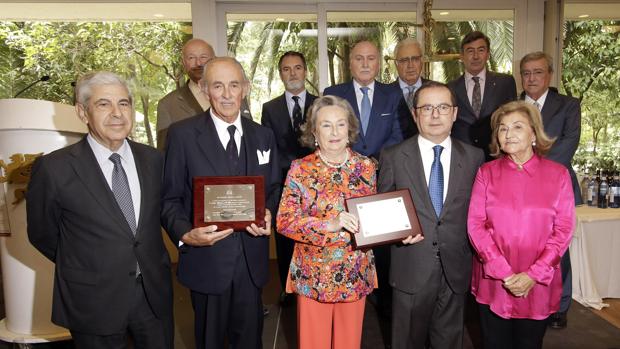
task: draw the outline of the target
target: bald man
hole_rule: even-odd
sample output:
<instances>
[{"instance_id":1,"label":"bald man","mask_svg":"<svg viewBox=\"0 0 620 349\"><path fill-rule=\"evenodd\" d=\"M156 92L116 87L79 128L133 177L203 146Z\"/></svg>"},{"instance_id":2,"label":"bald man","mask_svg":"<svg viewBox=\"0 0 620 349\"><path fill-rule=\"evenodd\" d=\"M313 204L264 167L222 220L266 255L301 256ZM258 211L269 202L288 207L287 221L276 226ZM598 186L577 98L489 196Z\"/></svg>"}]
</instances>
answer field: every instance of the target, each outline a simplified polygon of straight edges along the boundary
<instances>
[{"instance_id":1,"label":"bald man","mask_svg":"<svg viewBox=\"0 0 620 349\"><path fill-rule=\"evenodd\" d=\"M203 69L206 63L215 57L214 49L211 45L202 39L194 38L186 42L182 49L182 64L185 72L189 78L186 84L171 92L165 96L159 101L157 109L157 148L161 150L165 150L165 142L169 126L173 123L204 112L210 107L208 99L200 90L199 82L203 74ZM251 118L251 113L244 99L241 110L242 116Z\"/></svg>"}]
</instances>

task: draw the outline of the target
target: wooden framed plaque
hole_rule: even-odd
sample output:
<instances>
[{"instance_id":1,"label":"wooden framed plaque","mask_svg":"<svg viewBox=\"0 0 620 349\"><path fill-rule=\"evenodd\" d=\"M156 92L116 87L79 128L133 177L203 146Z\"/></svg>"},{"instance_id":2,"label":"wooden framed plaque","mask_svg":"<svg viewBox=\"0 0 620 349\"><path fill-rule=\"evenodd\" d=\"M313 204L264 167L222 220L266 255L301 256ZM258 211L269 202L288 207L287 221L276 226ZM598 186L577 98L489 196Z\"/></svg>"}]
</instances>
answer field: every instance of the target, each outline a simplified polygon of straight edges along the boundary
<instances>
[{"instance_id":1,"label":"wooden framed plaque","mask_svg":"<svg viewBox=\"0 0 620 349\"><path fill-rule=\"evenodd\" d=\"M231 228L237 231L245 231L246 227L254 223L260 227L265 227L265 201L264 180L263 176L229 176L223 177L213 176L193 177L193 209L194 227L199 227L211 225L217 225L219 230Z\"/></svg>"},{"instance_id":2,"label":"wooden framed plaque","mask_svg":"<svg viewBox=\"0 0 620 349\"><path fill-rule=\"evenodd\" d=\"M409 189L402 189L396 191L360 197L345 200L347 211L357 216L359 223L359 232L353 235L353 242L356 249L359 249L401 241L408 236L414 236L418 234L423 234Z\"/></svg>"}]
</instances>

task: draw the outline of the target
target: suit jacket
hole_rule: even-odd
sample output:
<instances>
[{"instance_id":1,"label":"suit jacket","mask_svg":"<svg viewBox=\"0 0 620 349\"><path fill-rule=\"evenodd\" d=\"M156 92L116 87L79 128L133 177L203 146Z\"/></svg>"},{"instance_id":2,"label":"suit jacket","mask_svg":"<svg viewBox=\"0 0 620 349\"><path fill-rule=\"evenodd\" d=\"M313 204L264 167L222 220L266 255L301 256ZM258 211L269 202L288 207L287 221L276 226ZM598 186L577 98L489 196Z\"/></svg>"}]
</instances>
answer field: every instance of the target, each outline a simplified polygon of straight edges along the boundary
<instances>
[{"instance_id":1,"label":"suit jacket","mask_svg":"<svg viewBox=\"0 0 620 349\"><path fill-rule=\"evenodd\" d=\"M89 144L85 138L79 142L41 157L35 162L27 194L27 209L28 235L31 243L43 254L55 264L52 321L73 331L99 335L106 335L123 332L135 298L136 262L139 263L147 298L155 314L161 318L172 317L172 289L169 257L162 240L160 224L160 183L162 162L160 153L154 149L144 145L129 141L136 165L141 191L141 202L137 232L134 236L104 176Z\"/></svg>"},{"instance_id":2,"label":"suit jacket","mask_svg":"<svg viewBox=\"0 0 620 349\"><path fill-rule=\"evenodd\" d=\"M182 236L193 228L193 200L192 179L197 176L228 176L226 152L217 152L218 147L223 149L215 128L210 111L179 122L170 127L166 151L162 191L163 199L162 224L177 247ZM226 238L209 247L196 247L184 245L179 248L178 276L179 281L191 290L209 294L220 294L231 284L236 261L240 253L244 253L253 283L260 288L268 282L269 237L255 237L241 231ZM243 142L246 158L246 175L251 176L264 176L266 206L275 215L279 197L279 174L277 147L272 131L246 118L242 118ZM268 162L260 164L257 151L268 152ZM240 235L244 249L240 251L237 240Z\"/></svg>"},{"instance_id":3,"label":"suit jacket","mask_svg":"<svg viewBox=\"0 0 620 349\"><path fill-rule=\"evenodd\" d=\"M281 183L284 183L289 168L293 160L304 157L312 152L311 149L301 146L297 137L293 129L291 118L284 94L270 101L263 104L261 120L261 124L271 129L275 136L278 148L279 163L281 170ZM307 112L310 106L317 97L307 92L304 107L304 122L307 115Z\"/></svg>"},{"instance_id":4,"label":"suit jacket","mask_svg":"<svg viewBox=\"0 0 620 349\"><path fill-rule=\"evenodd\" d=\"M400 143L403 139L403 134L400 125L400 120L401 116L398 113L398 108L402 95L399 91L397 94L393 87L379 82L375 80L375 89L371 103L372 105L369 122L366 136L362 133L360 120L360 131L358 141L352 145L352 149L363 155L378 158L381 149L385 146ZM353 81L349 82L329 87L324 90L324 95L334 95L342 98L348 101L352 107L359 120L360 114L357 102Z\"/></svg>"},{"instance_id":5,"label":"suit jacket","mask_svg":"<svg viewBox=\"0 0 620 349\"><path fill-rule=\"evenodd\" d=\"M169 93L160 100L157 107L157 121L156 125L157 135L157 148L161 150L165 149L165 143L169 126L176 122L204 112L201 106L192 93L187 83L185 85ZM242 116L253 119L247 102L244 98L241 109Z\"/></svg>"},{"instance_id":6,"label":"suit jacket","mask_svg":"<svg viewBox=\"0 0 620 349\"><path fill-rule=\"evenodd\" d=\"M555 137L556 139L546 158L553 160L562 164L567 168L571 177L573 191L576 205L583 204L582 199L579 182L571 164L574 155L578 147L579 143L581 128L581 116L580 103L578 99L564 95L558 93L557 89L550 87L545 102L541 111L545 133L551 137ZM525 93L521 93L520 99L525 99Z\"/></svg>"},{"instance_id":7,"label":"suit jacket","mask_svg":"<svg viewBox=\"0 0 620 349\"><path fill-rule=\"evenodd\" d=\"M411 111L408 106L402 90L399 83L399 79L398 78L393 82L388 85L395 89L401 94L402 98L399 103L398 110L400 121L400 126L403 134L403 138L407 139L414 135L418 134L418 130L416 125ZM429 79L421 78L422 85L426 82L430 81Z\"/></svg>"},{"instance_id":8,"label":"suit jacket","mask_svg":"<svg viewBox=\"0 0 620 349\"><path fill-rule=\"evenodd\" d=\"M492 72L487 69L481 108L480 116L476 117L469 100L467 96L464 74L458 78L449 82L448 85L455 95L457 100L458 110L457 118L453 125L451 136L464 142L475 146L484 150L487 161L492 159L489 154L489 147L492 132L490 123L491 115L500 106L508 102L515 100L517 96L516 89L516 84L513 76L505 74Z\"/></svg>"},{"instance_id":9,"label":"suit jacket","mask_svg":"<svg viewBox=\"0 0 620 349\"><path fill-rule=\"evenodd\" d=\"M378 186L379 193L408 188L410 191L425 238L421 242L411 245L392 245L391 254L390 285L397 289L412 294L423 288L431 276L432 270L428 265L435 261L439 252L446 279L454 293L463 293L468 291L471 274L472 260L472 253L467 234L467 215L471 190L478 168L484 161L483 151L452 138L452 148L449 181L446 198L439 218L437 218L430 199L417 137L411 137L400 144L386 149L381 153Z\"/></svg>"}]
</instances>

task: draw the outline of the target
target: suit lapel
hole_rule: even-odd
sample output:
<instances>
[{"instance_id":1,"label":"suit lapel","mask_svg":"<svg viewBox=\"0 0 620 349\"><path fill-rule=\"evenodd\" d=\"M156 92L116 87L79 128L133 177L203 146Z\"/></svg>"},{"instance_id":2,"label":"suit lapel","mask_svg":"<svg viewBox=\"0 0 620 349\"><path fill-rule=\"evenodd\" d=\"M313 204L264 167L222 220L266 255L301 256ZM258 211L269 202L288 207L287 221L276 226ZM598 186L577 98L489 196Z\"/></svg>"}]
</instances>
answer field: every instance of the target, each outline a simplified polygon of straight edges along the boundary
<instances>
[{"instance_id":1,"label":"suit lapel","mask_svg":"<svg viewBox=\"0 0 620 349\"><path fill-rule=\"evenodd\" d=\"M293 134L293 130L292 123L289 112L287 104L285 95L283 94L277 104L278 105L278 109L275 115L279 119L277 124L284 128L286 132L284 133Z\"/></svg>"},{"instance_id":2,"label":"suit lapel","mask_svg":"<svg viewBox=\"0 0 620 349\"><path fill-rule=\"evenodd\" d=\"M103 211L113 218L117 223L129 236L133 237L133 234L104 176L93 152L85 136L72 151L73 158L71 164L76 174L84 184L86 189L100 205ZM78 192L76 195L80 195Z\"/></svg>"},{"instance_id":3,"label":"suit lapel","mask_svg":"<svg viewBox=\"0 0 620 349\"><path fill-rule=\"evenodd\" d=\"M558 112L562 106L561 102L557 98L557 94L549 88L545 102L541 111L542 116L543 120L543 125L550 125L551 120L554 116L558 114Z\"/></svg>"},{"instance_id":4,"label":"suit lapel","mask_svg":"<svg viewBox=\"0 0 620 349\"><path fill-rule=\"evenodd\" d=\"M490 115L495 110L490 110L492 105L495 105L494 101L496 96L497 89L496 86L496 75L487 69L486 74L486 78L482 103L480 115Z\"/></svg>"},{"instance_id":5,"label":"suit lapel","mask_svg":"<svg viewBox=\"0 0 620 349\"><path fill-rule=\"evenodd\" d=\"M305 119L309 108L317 97L313 95L308 92L306 92L306 97L304 109L304 121Z\"/></svg>"},{"instance_id":6,"label":"suit lapel","mask_svg":"<svg viewBox=\"0 0 620 349\"><path fill-rule=\"evenodd\" d=\"M450 203L454 202L455 197L458 190L461 186L461 182L463 178L462 174L464 170L463 167L462 161L465 157L465 153L462 145L457 142L453 140L452 145L450 165L449 184L448 185L446 197L442 211L440 216L444 215L450 206Z\"/></svg>"},{"instance_id":7,"label":"suit lapel","mask_svg":"<svg viewBox=\"0 0 620 349\"><path fill-rule=\"evenodd\" d=\"M467 95L467 91L466 88L464 75L460 75L462 76L457 80L456 85L456 89L455 93L457 98L458 106L462 107L464 105L467 110L466 114L462 112L458 114L461 119L464 116L474 116L475 114L472 107ZM469 119L469 123L475 122L475 119Z\"/></svg>"},{"instance_id":8,"label":"suit lapel","mask_svg":"<svg viewBox=\"0 0 620 349\"><path fill-rule=\"evenodd\" d=\"M133 142L129 141L129 144L133 155L141 190L140 201L141 202L137 229L136 230L136 236L138 236L140 229L145 218L144 213L148 205L152 203L145 201L147 191L155 186L154 180L158 180L147 175L153 171L149 171L148 164L144 156L135 145Z\"/></svg>"},{"instance_id":9,"label":"suit lapel","mask_svg":"<svg viewBox=\"0 0 620 349\"><path fill-rule=\"evenodd\" d=\"M369 122L368 133L371 133L378 128L372 126L373 124L377 124L380 120L381 116L381 111L386 110L385 105L388 101L388 96L382 85L378 82L375 82L375 90L373 96L370 117Z\"/></svg>"},{"instance_id":10,"label":"suit lapel","mask_svg":"<svg viewBox=\"0 0 620 349\"><path fill-rule=\"evenodd\" d=\"M199 114L203 112L203 110L191 91L188 84L187 84L179 90L181 103L179 103L180 107L185 109L192 114L190 115L195 115Z\"/></svg>"},{"instance_id":11,"label":"suit lapel","mask_svg":"<svg viewBox=\"0 0 620 349\"><path fill-rule=\"evenodd\" d=\"M245 147L246 169L246 174L248 175L257 173L258 159L257 150L267 150L265 149L259 149L258 146L253 128L252 121L248 119L242 118L243 138Z\"/></svg>"},{"instance_id":12,"label":"suit lapel","mask_svg":"<svg viewBox=\"0 0 620 349\"><path fill-rule=\"evenodd\" d=\"M223 176L227 175L227 166L223 165L228 163L223 151L216 151L218 148L223 150L223 146L220 140L212 120L212 116L209 110L203 114L202 120L198 125L196 129L198 135L196 139L199 147L216 175L219 176Z\"/></svg>"},{"instance_id":13,"label":"suit lapel","mask_svg":"<svg viewBox=\"0 0 620 349\"><path fill-rule=\"evenodd\" d=\"M408 142L410 143L408 147L401 148L403 156L407 159L402 163L405 169L410 178L413 188L414 202L420 202L425 206L424 208L425 212L434 212L434 211L428 190L428 186L426 182L425 174L419 146L417 136L409 138ZM414 200L417 195L418 200Z\"/></svg>"}]
</instances>

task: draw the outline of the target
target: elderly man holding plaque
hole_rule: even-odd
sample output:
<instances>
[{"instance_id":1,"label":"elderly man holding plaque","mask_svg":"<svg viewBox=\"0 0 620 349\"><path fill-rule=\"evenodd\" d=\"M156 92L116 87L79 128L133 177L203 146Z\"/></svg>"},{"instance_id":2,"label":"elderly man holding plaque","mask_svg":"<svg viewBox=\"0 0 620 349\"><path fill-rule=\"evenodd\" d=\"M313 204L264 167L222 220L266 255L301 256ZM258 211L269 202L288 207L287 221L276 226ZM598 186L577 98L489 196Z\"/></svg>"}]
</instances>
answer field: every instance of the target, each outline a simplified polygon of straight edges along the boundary
<instances>
[{"instance_id":1,"label":"elderly man holding plaque","mask_svg":"<svg viewBox=\"0 0 620 349\"><path fill-rule=\"evenodd\" d=\"M163 203L162 222L171 239L179 244L178 280L190 289L195 318L195 330L196 348L224 348L227 342L229 348L261 348L263 320L261 292L269 277L268 262L269 240L271 225L271 212L276 208L279 194L279 173L276 144L272 131L246 118L240 117L240 106L250 87L242 67L234 58L223 57L210 60L205 66L202 90L209 99L211 108L202 114L175 123L169 128L163 179ZM213 204L204 197L208 185L193 186L194 181L200 182L210 176L217 176L221 185L229 186L219 204L224 205L244 196L243 176L263 177L264 193L257 193L258 200L244 208L233 205L227 209L239 209L215 219L205 209ZM263 206L269 210L252 212L257 217L264 215L264 220L251 223L244 229L239 229L237 222L209 223L241 215L249 208ZM205 210L195 209L202 204Z\"/></svg>"},{"instance_id":2,"label":"elderly man holding plaque","mask_svg":"<svg viewBox=\"0 0 620 349\"><path fill-rule=\"evenodd\" d=\"M423 84L414 95L412 113L420 134L383 151L380 157L379 192L387 192L399 189L409 188L424 235L409 236L399 244L392 246L391 255L390 284L393 289L392 328L392 348L424 348L428 344L433 348L462 348L465 299L471 275L471 248L468 241L467 228L467 213L471 189L477 169L484 161L484 155L481 150L452 138L449 133L457 115L456 99L447 86L437 82L430 81Z\"/></svg>"},{"instance_id":3,"label":"elderly man holding plaque","mask_svg":"<svg viewBox=\"0 0 620 349\"><path fill-rule=\"evenodd\" d=\"M299 349L360 348L366 296L378 285L372 251L353 250L351 236L359 230L357 217L345 211L345 199L374 194L376 190L376 167L370 159L351 150L350 145L354 143L359 132L359 122L347 101L333 95L317 98L310 109L301 139L304 145L315 149L314 153L292 162L285 184L277 217L278 232L296 241L287 280L286 293L297 293Z\"/></svg>"}]
</instances>

